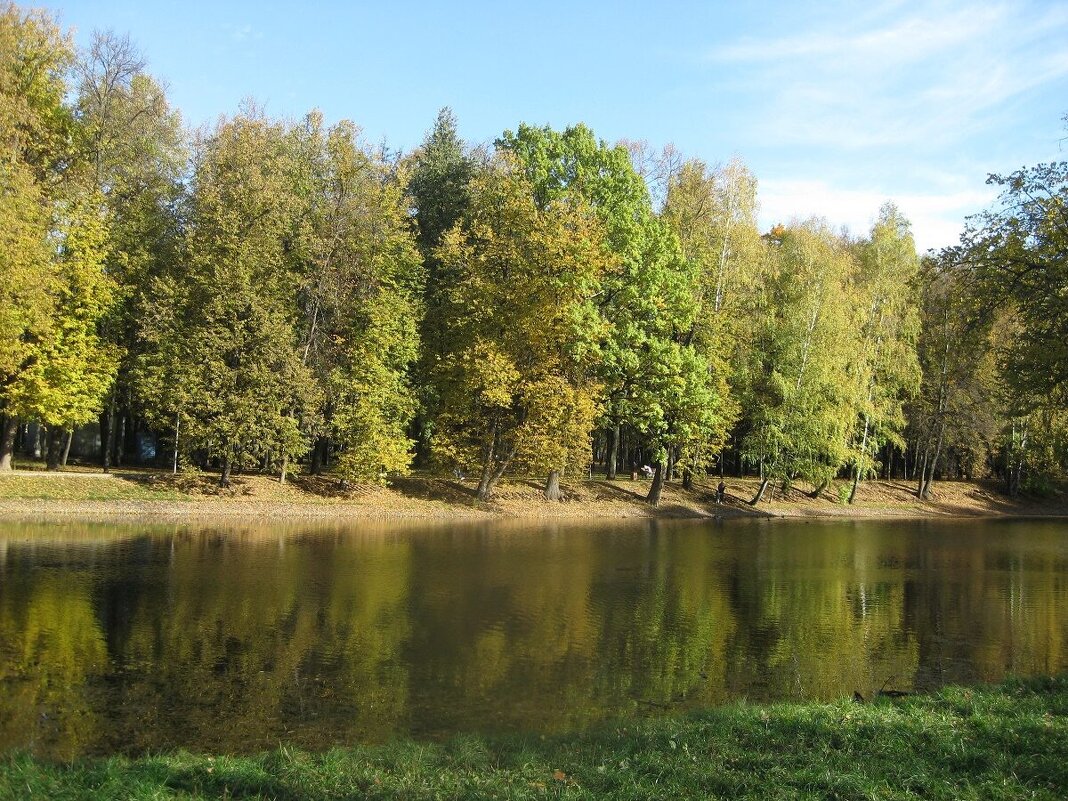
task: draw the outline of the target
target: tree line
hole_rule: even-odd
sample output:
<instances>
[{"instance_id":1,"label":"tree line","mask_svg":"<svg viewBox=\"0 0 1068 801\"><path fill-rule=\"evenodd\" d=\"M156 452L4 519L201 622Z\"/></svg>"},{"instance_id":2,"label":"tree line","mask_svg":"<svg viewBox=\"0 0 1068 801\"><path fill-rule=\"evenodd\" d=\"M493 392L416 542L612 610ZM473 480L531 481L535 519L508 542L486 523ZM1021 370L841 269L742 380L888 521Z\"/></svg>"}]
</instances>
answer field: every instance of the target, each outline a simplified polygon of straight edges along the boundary
<instances>
[{"instance_id":1,"label":"tree line","mask_svg":"<svg viewBox=\"0 0 1068 801\"><path fill-rule=\"evenodd\" d=\"M841 500L852 500L861 481L879 475L912 478L925 498L935 477L1001 476L1010 492L1043 489L1068 468L1068 164L1041 165L991 180L1003 189L999 205L969 222L959 244L919 259L906 217L888 203L864 237L833 230L822 219L795 220L759 231L756 176L738 159L717 166L635 142L607 143L582 124L561 130L522 124L483 146L463 142L446 108L418 148L407 154L368 145L351 121L328 126L317 111L298 120L274 119L250 103L210 127L188 133L130 39L105 31L80 53L48 14L7 5L0 12L0 469L10 469L23 426L32 420L46 432L47 464L58 467L75 428L98 421L104 469L123 457L123 431L136 424L153 431L172 463L217 468L224 486L234 470L334 472L344 481L383 481L422 465L475 478L483 500L508 471L545 477L547 497L559 499L561 477L654 468L648 500L658 504L664 482L727 471L760 475L759 492L800 484L817 496L836 478L852 479Z\"/></svg>"}]
</instances>

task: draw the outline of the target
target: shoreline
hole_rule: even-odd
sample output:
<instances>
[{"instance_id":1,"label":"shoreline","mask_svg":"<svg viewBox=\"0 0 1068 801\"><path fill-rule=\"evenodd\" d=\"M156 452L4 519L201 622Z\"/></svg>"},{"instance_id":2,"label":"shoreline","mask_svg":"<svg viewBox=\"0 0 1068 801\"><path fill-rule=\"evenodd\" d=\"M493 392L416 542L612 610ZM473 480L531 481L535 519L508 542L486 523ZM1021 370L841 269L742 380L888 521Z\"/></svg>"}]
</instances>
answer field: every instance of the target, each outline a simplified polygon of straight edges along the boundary
<instances>
[{"instance_id":1,"label":"shoreline","mask_svg":"<svg viewBox=\"0 0 1068 801\"><path fill-rule=\"evenodd\" d=\"M565 501L549 502L542 497L540 480L519 478L503 481L489 503L475 500L473 483L424 475L396 479L390 487L368 486L341 487L333 477L296 475L285 485L266 475L237 476L229 490L219 490L212 475L118 470L112 473L73 471L50 473L21 471L0 475L0 519L9 521L82 519L100 522L119 520L294 520L391 522L476 522L506 520L548 522L653 519L915 519L1068 517L1068 500L1063 493L1048 499L1029 498L1011 499L1001 494L993 482L936 482L931 501L919 501L910 482L877 480L861 483L855 505L842 504L838 493L848 482L835 482L818 498L810 498L802 485L784 494L779 490L755 507L748 504L759 482L754 478L726 478L727 500L722 506L714 502L715 476L687 491L678 484L666 484L660 507L652 508L644 502L648 481L589 479L563 483Z\"/></svg>"}]
</instances>

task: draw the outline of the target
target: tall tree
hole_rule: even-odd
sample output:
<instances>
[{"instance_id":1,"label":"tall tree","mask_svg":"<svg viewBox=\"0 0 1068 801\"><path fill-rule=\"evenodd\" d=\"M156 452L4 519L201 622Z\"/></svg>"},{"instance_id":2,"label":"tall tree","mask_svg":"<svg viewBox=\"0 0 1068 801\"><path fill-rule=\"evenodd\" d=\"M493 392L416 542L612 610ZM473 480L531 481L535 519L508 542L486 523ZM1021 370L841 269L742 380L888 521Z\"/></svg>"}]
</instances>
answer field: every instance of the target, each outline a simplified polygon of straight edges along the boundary
<instances>
[{"instance_id":1,"label":"tall tree","mask_svg":"<svg viewBox=\"0 0 1068 801\"><path fill-rule=\"evenodd\" d=\"M657 503L672 439L669 406L676 400L665 394L696 383L670 373L672 366L694 365L693 360L661 358L691 325L696 310L694 293L695 265L683 257L676 235L654 214L647 185L635 171L628 148L599 142L588 128L580 124L560 132L521 124L516 132L505 132L497 146L515 154L534 189L536 203L543 206L566 194L580 195L593 207L605 230L611 261L598 301L602 315L608 323L601 346L599 374L604 390L600 416L609 434L609 476L614 476L621 429L626 425L642 439L661 472L650 493L650 502Z\"/></svg>"},{"instance_id":2,"label":"tall tree","mask_svg":"<svg viewBox=\"0 0 1068 801\"><path fill-rule=\"evenodd\" d=\"M762 483L751 503L759 503L770 481L777 479L787 484L798 478L819 485L834 476L849 457L848 440L855 414L855 377L850 374L850 361L857 348L856 304L842 301L850 296L854 262L845 244L819 220L773 229L768 270L755 312L756 317L750 376L743 405L747 410L749 431L742 443L744 455L760 465Z\"/></svg>"},{"instance_id":3,"label":"tall tree","mask_svg":"<svg viewBox=\"0 0 1068 801\"><path fill-rule=\"evenodd\" d=\"M154 303L142 332L146 347L138 359L141 390L160 428L171 424L184 430L184 446L222 461L221 485L228 485L232 468L255 460L284 465L308 449L301 423L310 420L317 389L302 359L295 288L300 285L299 226L308 208L310 172L301 154L301 132L294 127L273 123L254 111L221 123L201 147L179 269L152 282Z\"/></svg>"},{"instance_id":4,"label":"tall tree","mask_svg":"<svg viewBox=\"0 0 1068 801\"><path fill-rule=\"evenodd\" d=\"M926 259L921 270L921 332L918 344L922 378L919 394L909 407L910 437L913 441L917 494L922 499L929 499L935 477L948 449L980 452L984 462L997 436L1000 400L989 338L990 327L979 312L976 295L970 288L963 271L943 252L938 258Z\"/></svg>"},{"instance_id":5,"label":"tall tree","mask_svg":"<svg viewBox=\"0 0 1068 801\"><path fill-rule=\"evenodd\" d=\"M676 170L669 182L663 218L678 236L684 256L698 267L694 286L696 310L692 327L685 335L685 341L697 350L708 363L710 372L723 384L717 395L721 427L716 430L716 441L721 444L726 433L721 426L732 424L738 413L737 388L744 383L744 354L750 328L752 290L765 256L756 221L756 180L740 160L736 159L721 167L711 170L700 160L689 160ZM689 450L684 465L684 483L692 472L706 467L722 455L708 446ZM709 411L718 411L715 402Z\"/></svg>"},{"instance_id":6,"label":"tall tree","mask_svg":"<svg viewBox=\"0 0 1068 801\"><path fill-rule=\"evenodd\" d=\"M606 262L602 230L595 216L581 197L561 197L539 204L534 187L512 158L502 157L472 181L470 207L463 220L446 235L437 255L443 268L456 276L446 319L447 340L453 347L438 367L443 399L432 443L440 461L479 466L478 498L488 500L501 476L515 462L550 474L546 494L555 496L560 473L582 468L588 460L588 441L595 411L594 397L597 389L591 369L597 362L602 323L594 303Z\"/></svg>"},{"instance_id":7,"label":"tall tree","mask_svg":"<svg viewBox=\"0 0 1068 801\"><path fill-rule=\"evenodd\" d=\"M113 347L99 336L99 325L111 303L114 284L103 268L107 245L107 234L101 200L98 194L88 193L67 203L56 221L59 227L55 260L58 270L59 288L52 310L52 321L47 335L36 342L32 359L10 384L8 389L11 406L24 416L45 424L49 430L48 467L54 470L59 464L61 434L89 422L99 412L105 395L113 382L117 363Z\"/></svg>"},{"instance_id":8,"label":"tall tree","mask_svg":"<svg viewBox=\"0 0 1068 801\"><path fill-rule=\"evenodd\" d=\"M976 217L965 231L960 245L947 251L945 256L966 270L979 285L983 311L989 319L994 308L1010 307L1022 323L1006 354L1006 374L1016 391L1024 395L1043 395L1068 389L1068 202L1068 161L1025 168L1006 176L991 176L989 182L1003 189L997 207Z\"/></svg>"},{"instance_id":9,"label":"tall tree","mask_svg":"<svg viewBox=\"0 0 1068 801\"><path fill-rule=\"evenodd\" d=\"M908 222L891 203L882 207L868 239L860 247L855 294L859 306L859 349L853 361L857 383L859 406L858 434L854 435L856 449L849 503L854 501L859 483L873 467L873 456L886 443L903 448L904 402L918 391L921 376L916 348L919 320L916 294L919 262Z\"/></svg>"},{"instance_id":10,"label":"tall tree","mask_svg":"<svg viewBox=\"0 0 1068 801\"><path fill-rule=\"evenodd\" d=\"M88 48L78 56L75 73L78 78L76 112L92 183L101 198L108 226L107 272L116 284L115 302L101 330L120 356L120 370L101 421L101 458L105 470L110 468L118 407L132 405L131 388L127 380L137 347L136 324L146 290L153 276L176 258L182 174L187 162L179 115L169 108L163 89L144 72L145 60L127 36L96 31Z\"/></svg>"},{"instance_id":11,"label":"tall tree","mask_svg":"<svg viewBox=\"0 0 1068 801\"><path fill-rule=\"evenodd\" d=\"M412 446L405 432L415 412L416 400L408 372L416 359L423 284L422 264L408 221L403 179L382 156L360 144L358 128L345 121L324 132L317 114L309 122L309 148L316 167L309 220L303 249L306 254L302 359L323 389L322 432L341 448L340 475L349 480L379 480L384 474L408 471Z\"/></svg>"},{"instance_id":12,"label":"tall tree","mask_svg":"<svg viewBox=\"0 0 1068 801\"><path fill-rule=\"evenodd\" d=\"M10 469L16 419L22 417L48 424L51 441L49 467L56 467L59 433L83 422L96 410L114 374L114 361L97 336L97 328L110 303L113 287L102 266L108 243L101 216L101 198L85 183L77 146L81 133L64 101L66 71L72 59L70 44L47 15L37 12L23 13L10 4L0 9L0 226L2 279L0 293L0 412L4 417L0 443L0 469Z\"/></svg>"},{"instance_id":13,"label":"tall tree","mask_svg":"<svg viewBox=\"0 0 1068 801\"><path fill-rule=\"evenodd\" d=\"M468 185L477 168L477 160L458 135L455 116L448 107L440 110L434 125L413 157L408 186L415 212L414 217L417 242L425 269L423 301L424 312L420 324L421 351L417 370L422 409L417 427L420 459L424 461L428 455L428 444L433 422L438 410L440 392L434 383L437 366L451 347L446 338L445 320L455 277L444 271L436 253L444 234L456 224L467 210L469 199Z\"/></svg>"}]
</instances>

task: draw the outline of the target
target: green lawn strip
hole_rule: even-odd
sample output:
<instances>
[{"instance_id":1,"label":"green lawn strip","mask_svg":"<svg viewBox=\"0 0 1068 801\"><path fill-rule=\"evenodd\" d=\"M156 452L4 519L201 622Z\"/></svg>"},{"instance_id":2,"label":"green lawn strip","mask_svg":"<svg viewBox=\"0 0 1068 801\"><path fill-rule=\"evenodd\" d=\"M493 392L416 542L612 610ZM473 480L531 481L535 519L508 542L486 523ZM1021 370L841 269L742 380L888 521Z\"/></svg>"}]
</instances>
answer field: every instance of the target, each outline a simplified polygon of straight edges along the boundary
<instances>
[{"instance_id":1,"label":"green lawn strip","mask_svg":"<svg viewBox=\"0 0 1068 801\"><path fill-rule=\"evenodd\" d=\"M734 705L680 718L643 719L572 736L482 739L463 735L443 745L403 741L381 746L361 746L314 754L285 747L255 756L210 756L185 753L83 760L57 765L20 754L0 760L0 798L96 799L229 798L298 800L361 798L430 799L606 798L984 799L1062 799L1068 796L1068 677L1007 682L995 687L946 689L932 695L862 704L845 701L827 704Z\"/></svg>"}]
</instances>

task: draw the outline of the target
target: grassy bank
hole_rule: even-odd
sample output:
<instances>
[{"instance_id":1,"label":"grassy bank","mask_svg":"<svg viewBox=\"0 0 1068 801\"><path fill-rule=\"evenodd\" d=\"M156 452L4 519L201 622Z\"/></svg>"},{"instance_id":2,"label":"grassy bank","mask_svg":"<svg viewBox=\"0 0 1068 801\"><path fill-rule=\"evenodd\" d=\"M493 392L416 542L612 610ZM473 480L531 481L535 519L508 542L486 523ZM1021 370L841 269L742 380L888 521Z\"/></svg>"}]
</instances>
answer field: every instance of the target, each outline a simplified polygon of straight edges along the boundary
<instances>
[{"instance_id":1,"label":"grassy bank","mask_svg":"<svg viewBox=\"0 0 1068 801\"><path fill-rule=\"evenodd\" d=\"M591 479L564 482L564 502L548 502L543 498L541 478L503 480L490 503L477 502L474 483L422 474L395 480L390 487L341 485L334 477L297 475L282 485L276 478L257 474L235 476L229 489L220 489L214 474L171 474L163 471L117 470L110 474L73 470L55 473L24 471L0 475L0 518L78 517L82 519L179 518L193 515L291 518L418 519L481 519L494 518L609 519L643 517L924 517L975 515L1029 516L1068 515L1067 497L1008 499L993 482L937 482L931 500L920 502L910 481L872 481L862 484L854 505L842 503L849 482L832 483L819 497L811 498L807 485L769 492L756 508L747 504L757 490L757 479L727 477L727 503L715 503L713 477L687 491L678 482L666 485L660 506L654 510L644 500L649 481Z\"/></svg>"},{"instance_id":2,"label":"grassy bank","mask_svg":"<svg viewBox=\"0 0 1068 801\"><path fill-rule=\"evenodd\" d=\"M946 689L932 695L860 704L845 700L832 704L734 705L685 718L646 719L579 735L545 739L488 739L460 737L445 745L399 742L385 746L345 748L314 755L285 748L250 757L178 754L86 760L67 765L45 764L25 755L0 759L0 798L82 799L237 798L251 799L430 798L603 798L1022 799L1062 799L1068 796L1068 677L1009 682L991 687Z\"/></svg>"}]
</instances>

